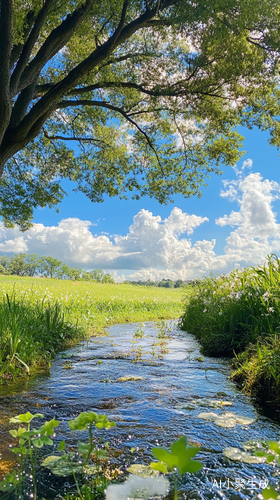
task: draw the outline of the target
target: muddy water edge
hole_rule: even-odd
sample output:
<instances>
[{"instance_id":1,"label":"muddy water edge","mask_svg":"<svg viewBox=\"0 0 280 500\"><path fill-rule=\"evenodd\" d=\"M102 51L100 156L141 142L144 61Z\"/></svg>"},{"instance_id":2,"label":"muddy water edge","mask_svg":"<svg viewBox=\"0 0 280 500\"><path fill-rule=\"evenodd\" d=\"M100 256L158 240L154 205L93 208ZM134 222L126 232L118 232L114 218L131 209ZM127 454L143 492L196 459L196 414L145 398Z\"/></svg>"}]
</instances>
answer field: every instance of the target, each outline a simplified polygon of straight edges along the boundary
<instances>
[{"instance_id":1,"label":"muddy water edge","mask_svg":"<svg viewBox=\"0 0 280 500\"><path fill-rule=\"evenodd\" d=\"M262 464L248 464L230 460L224 456L223 449L230 447L243 449L243 442L253 441L280 440L280 419L267 417L229 380L230 368L227 360L201 356L198 343L193 336L179 330L174 322L168 322L169 332L153 323L117 325L110 327L103 337L95 337L61 354L55 359L49 372L9 386L0 385L0 473L5 474L13 464L14 456L9 449L12 439L8 432L10 417L27 411L43 413L46 420L54 418L61 421L55 443L64 438L75 447L78 436L69 430L68 421L83 411L94 411L107 414L109 419L116 421L117 427L106 431L106 438L111 444L110 460L126 474L127 467L134 463L149 464L152 458L150 449L155 446L167 446L181 435L187 435L190 440L202 447L197 458L203 462L204 468L195 475L186 474L179 480L179 494L181 499L256 499L267 482L276 486L278 472L274 465ZM44 492L44 499L51 500L61 498L71 485L67 478L58 479L49 472L41 471L39 489ZM206 421L199 417L200 413L213 411L219 416L229 411L254 419L251 425L239 424L231 428L218 427L213 421ZM214 409L208 406L209 401L218 403ZM229 406L218 405L221 400L227 402ZM54 454L50 446L48 454Z\"/></svg>"}]
</instances>

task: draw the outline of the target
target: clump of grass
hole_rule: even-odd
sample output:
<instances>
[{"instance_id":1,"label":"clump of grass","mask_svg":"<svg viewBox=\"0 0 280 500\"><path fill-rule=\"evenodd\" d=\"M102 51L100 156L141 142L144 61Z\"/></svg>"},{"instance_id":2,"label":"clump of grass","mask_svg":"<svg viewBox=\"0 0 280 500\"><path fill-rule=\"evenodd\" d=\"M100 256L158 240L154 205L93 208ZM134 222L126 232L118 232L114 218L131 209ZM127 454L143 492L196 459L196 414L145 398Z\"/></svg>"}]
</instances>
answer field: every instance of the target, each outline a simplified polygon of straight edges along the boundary
<instances>
[{"instance_id":1,"label":"clump of grass","mask_svg":"<svg viewBox=\"0 0 280 500\"><path fill-rule=\"evenodd\" d=\"M233 364L235 370L232 376L233 380L239 383L247 394L255 396L259 399L267 403L272 403L276 406L280 407L280 337L275 335L270 337L262 342L258 342L257 345L251 345L242 353L237 356Z\"/></svg>"},{"instance_id":2,"label":"clump of grass","mask_svg":"<svg viewBox=\"0 0 280 500\"><path fill-rule=\"evenodd\" d=\"M28 296L18 299L14 292L11 296L7 293L2 299L0 303L0 376L11 378L20 373L29 372L36 365L46 365L49 361L63 346L72 341L82 337L83 333L81 329L65 320L61 306L56 303L51 305L43 300L33 303L28 300Z\"/></svg>"},{"instance_id":3,"label":"clump of grass","mask_svg":"<svg viewBox=\"0 0 280 500\"><path fill-rule=\"evenodd\" d=\"M187 301L184 314L181 319L181 328L195 335L200 341L204 351L208 354L220 356L224 355L231 356L235 353L243 352L250 343L256 344L259 338L265 338L280 331L280 261L275 254L268 258L267 264L262 267L254 268L250 267L242 271L236 270L226 276L213 276L204 279L197 285L191 298Z\"/></svg>"}]
</instances>

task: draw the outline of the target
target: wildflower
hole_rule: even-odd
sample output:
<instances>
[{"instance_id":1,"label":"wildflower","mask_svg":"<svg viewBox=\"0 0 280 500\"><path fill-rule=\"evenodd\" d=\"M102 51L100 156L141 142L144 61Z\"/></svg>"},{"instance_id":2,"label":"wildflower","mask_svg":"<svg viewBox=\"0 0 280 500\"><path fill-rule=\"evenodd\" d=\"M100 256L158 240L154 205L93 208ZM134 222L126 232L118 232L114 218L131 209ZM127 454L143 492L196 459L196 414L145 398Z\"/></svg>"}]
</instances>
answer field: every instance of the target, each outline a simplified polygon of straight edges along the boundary
<instances>
[{"instance_id":1,"label":"wildflower","mask_svg":"<svg viewBox=\"0 0 280 500\"><path fill-rule=\"evenodd\" d=\"M263 299L267 302L268 302L270 293L268 289L262 296Z\"/></svg>"},{"instance_id":2,"label":"wildflower","mask_svg":"<svg viewBox=\"0 0 280 500\"><path fill-rule=\"evenodd\" d=\"M222 314L221 310L218 314L219 314L220 317Z\"/></svg>"},{"instance_id":3,"label":"wildflower","mask_svg":"<svg viewBox=\"0 0 280 500\"><path fill-rule=\"evenodd\" d=\"M207 312L207 311L206 307L203 311L203 313Z\"/></svg>"},{"instance_id":4,"label":"wildflower","mask_svg":"<svg viewBox=\"0 0 280 500\"><path fill-rule=\"evenodd\" d=\"M269 307L268 310L268 311L274 313L272 312L276 312L275 311L273 307Z\"/></svg>"}]
</instances>

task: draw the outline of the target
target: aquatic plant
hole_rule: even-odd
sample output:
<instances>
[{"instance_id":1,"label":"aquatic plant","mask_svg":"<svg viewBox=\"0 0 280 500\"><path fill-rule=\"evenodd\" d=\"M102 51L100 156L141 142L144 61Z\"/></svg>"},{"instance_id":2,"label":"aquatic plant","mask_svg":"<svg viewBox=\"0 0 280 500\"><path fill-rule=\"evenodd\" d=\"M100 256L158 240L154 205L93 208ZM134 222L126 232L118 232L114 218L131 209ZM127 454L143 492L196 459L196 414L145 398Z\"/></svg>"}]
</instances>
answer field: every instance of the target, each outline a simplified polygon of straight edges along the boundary
<instances>
[{"instance_id":1,"label":"aquatic plant","mask_svg":"<svg viewBox=\"0 0 280 500\"><path fill-rule=\"evenodd\" d=\"M186 472L193 473L198 471L202 468L203 464L193 459L199 451L199 448L194 446L188 446L188 442L186 436L183 436L172 444L169 452L166 448L152 448L152 453L160 462L151 462L151 468L165 474L169 472L173 473L174 493L174 500L178 500L177 485L177 478L176 471L180 476Z\"/></svg>"},{"instance_id":2,"label":"aquatic plant","mask_svg":"<svg viewBox=\"0 0 280 500\"><path fill-rule=\"evenodd\" d=\"M138 326L134 332L133 337L136 338L143 338L145 334L145 330L144 332L143 327L144 326L146 325L142 324L139 326Z\"/></svg>"},{"instance_id":3,"label":"aquatic plant","mask_svg":"<svg viewBox=\"0 0 280 500\"><path fill-rule=\"evenodd\" d=\"M19 424L19 428L10 430L11 436L18 441L18 445L11 449L18 456L19 468L10 472L0 484L0 491L4 494L4 498L9 498L9 494L13 492L16 498L20 498L23 491L35 500L38 498L37 471L40 466L49 469L54 475L62 477L72 476L76 486L76 492L67 494L67 498L78 498L82 500L89 500L95 498L97 493L103 493L110 479L118 476L120 472L118 469L110 470L106 460L109 443L94 439L93 429L110 429L116 425L114 421L109 421L107 415L96 414L95 412L81 413L74 419L69 421L69 428L74 431L88 431L88 441L78 442L77 453L67 449L66 441L61 441L57 449L60 455L47 455L40 465L37 451L47 445L53 445L54 430L61 423L54 419L46 422L38 428L31 428L32 421L36 418L43 418L43 414L32 414L28 412L9 419L11 423Z\"/></svg>"}]
</instances>

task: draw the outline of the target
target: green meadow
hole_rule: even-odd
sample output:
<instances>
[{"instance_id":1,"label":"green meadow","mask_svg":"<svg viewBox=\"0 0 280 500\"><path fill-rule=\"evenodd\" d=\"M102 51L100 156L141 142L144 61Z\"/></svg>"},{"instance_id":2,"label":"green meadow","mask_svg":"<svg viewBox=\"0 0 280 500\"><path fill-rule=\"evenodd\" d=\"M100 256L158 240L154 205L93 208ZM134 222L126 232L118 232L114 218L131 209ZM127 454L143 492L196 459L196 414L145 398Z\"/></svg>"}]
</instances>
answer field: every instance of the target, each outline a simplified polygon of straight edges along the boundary
<instances>
[{"instance_id":1,"label":"green meadow","mask_svg":"<svg viewBox=\"0 0 280 500\"><path fill-rule=\"evenodd\" d=\"M97 334L111 324L142 321L179 318L183 311L182 298L183 290L141 286L138 287L126 284L104 284L93 282L7 276L0 276L0 376L10 378L23 374L47 365L52 357L63 348L89 336Z\"/></svg>"}]
</instances>

